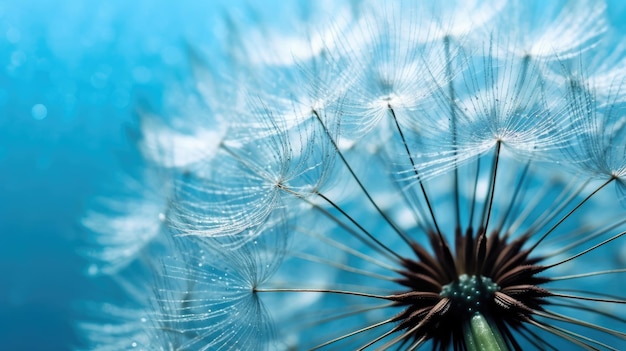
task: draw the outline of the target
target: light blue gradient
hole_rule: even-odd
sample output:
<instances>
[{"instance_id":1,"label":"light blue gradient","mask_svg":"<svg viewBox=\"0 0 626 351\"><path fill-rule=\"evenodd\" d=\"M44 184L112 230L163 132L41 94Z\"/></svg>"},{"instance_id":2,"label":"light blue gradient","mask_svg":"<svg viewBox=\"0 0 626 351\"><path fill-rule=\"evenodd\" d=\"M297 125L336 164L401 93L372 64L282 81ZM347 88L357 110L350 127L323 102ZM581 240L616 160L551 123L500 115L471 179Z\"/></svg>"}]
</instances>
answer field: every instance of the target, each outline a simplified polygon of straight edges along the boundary
<instances>
[{"instance_id":1,"label":"light blue gradient","mask_svg":"<svg viewBox=\"0 0 626 351\"><path fill-rule=\"evenodd\" d=\"M0 278L0 350L69 350L82 345L75 329L76 320L87 317L81 311L84 301L97 301L107 296L110 301L124 300L111 281L87 277L88 262L80 253L84 246L85 231L80 224L81 218L97 196L113 191L121 168L132 173L139 168L139 156L131 152L138 108L159 112L164 108L166 91L171 82L189 82L188 49L197 47L208 53L223 49L225 13L241 13L241 18L255 26L268 22L277 28L295 19L285 17L274 7L279 1L266 2L249 13L244 0L199 1L189 0L81 0L50 1L38 0L0 0ZM616 29L626 32L626 5L620 0L608 1L610 18Z\"/></svg>"}]
</instances>

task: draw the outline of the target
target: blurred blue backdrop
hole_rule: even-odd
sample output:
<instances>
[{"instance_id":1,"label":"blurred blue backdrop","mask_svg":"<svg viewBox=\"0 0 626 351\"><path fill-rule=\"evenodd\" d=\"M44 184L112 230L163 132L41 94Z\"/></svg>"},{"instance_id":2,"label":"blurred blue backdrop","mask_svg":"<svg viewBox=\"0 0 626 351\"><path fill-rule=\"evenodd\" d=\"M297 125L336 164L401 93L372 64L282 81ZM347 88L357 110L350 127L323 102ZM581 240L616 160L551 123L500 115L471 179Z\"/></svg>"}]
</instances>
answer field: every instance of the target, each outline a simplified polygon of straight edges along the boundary
<instances>
[{"instance_id":1,"label":"blurred blue backdrop","mask_svg":"<svg viewBox=\"0 0 626 351\"><path fill-rule=\"evenodd\" d=\"M90 199L103 193L124 163L133 161L124 157L130 146L127 129L132 128L137 101L145 101L158 111L167 82L184 79L186 70L186 42L206 48L217 45L214 21L223 17L224 7L213 1L171 0L68 0L64 1L0 0L0 278L0 350L69 350L81 344L74 328L75 319L80 318L80 301L95 299L107 293L108 285L88 278L85 273L89 264L78 253L84 234L79 222ZM613 14L623 14L624 2L612 1ZM228 0L228 9L242 5L243 1ZM616 17L613 23L623 29L626 24Z\"/></svg>"},{"instance_id":2,"label":"blurred blue backdrop","mask_svg":"<svg viewBox=\"0 0 626 351\"><path fill-rule=\"evenodd\" d=\"M80 316L80 301L96 299L98 294L106 294L107 286L86 278L87 262L77 253L85 234L79 222L90 199L101 194L119 170L130 145L127 129L132 126L137 101L146 101L157 111L164 86L182 75L186 66L185 41L211 47L213 20L221 14L216 2L135 0L79 1L0 0L0 278L0 350L68 350L81 345L73 325ZM237 1L229 1L229 6L237 6Z\"/></svg>"}]
</instances>

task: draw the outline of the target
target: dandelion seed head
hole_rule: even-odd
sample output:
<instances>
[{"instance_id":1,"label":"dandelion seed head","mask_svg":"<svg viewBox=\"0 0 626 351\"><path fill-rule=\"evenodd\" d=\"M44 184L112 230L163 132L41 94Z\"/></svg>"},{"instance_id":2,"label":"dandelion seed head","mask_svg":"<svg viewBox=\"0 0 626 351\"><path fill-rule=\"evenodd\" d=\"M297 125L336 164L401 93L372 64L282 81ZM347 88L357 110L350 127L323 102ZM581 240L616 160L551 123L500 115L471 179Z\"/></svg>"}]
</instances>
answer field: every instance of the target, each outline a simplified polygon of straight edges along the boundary
<instances>
[{"instance_id":1,"label":"dandelion seed head","mask_svg":"<svg viewBox=\"0 0 626 351\"><path fill-rule=\"evenodd\" d=\"M567 347L617 349L624 343L623 295L604 288L626 270L619 252L626 228L623 207L602 205L618 203L626 194L623 104L620 83L609 94L601 84L603 68L588 76L579 61L591 53L606 33L605 5L588 2L544 4L515 1L476 1L451 4L353 2L322 24L316 12L297 17L302 27L287 33L270 28L233 27L252 36L233 40L233 59L242 65L228 82L235 85L227 104L220 103L215 83L221 80L208 69L195 68L197 79L207 76L201 96L211 116L219 116L218 140L203 134L217 132L193 118L191 124L146 124L144 146L170 151L154 153L175 161L155 161L176 181L165 208L153 209L151 218L162 228L157 233L172 242L145 264L158 277L149 285L150 302L133 308L146 320L140 323L124 314L108 337L125 336L140 346L146 339L164 349L399 349L545 349ZM209 157L196 157L193 151L209 150ZM263 41L265 51L252 55ZM618 193L605 191L612 184Z\"/></svg>"}]
</instances>

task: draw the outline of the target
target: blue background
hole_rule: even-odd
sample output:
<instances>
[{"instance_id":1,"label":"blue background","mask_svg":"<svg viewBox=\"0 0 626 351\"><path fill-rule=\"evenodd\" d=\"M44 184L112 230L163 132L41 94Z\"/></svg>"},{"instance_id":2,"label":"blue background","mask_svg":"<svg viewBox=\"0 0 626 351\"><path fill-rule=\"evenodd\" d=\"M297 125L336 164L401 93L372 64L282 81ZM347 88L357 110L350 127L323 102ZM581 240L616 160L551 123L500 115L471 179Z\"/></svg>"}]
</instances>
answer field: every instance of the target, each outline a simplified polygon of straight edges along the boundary
<instances>
[{"instance_id":1,"label":"blue background","mask_svg":"<svg viewBox=\"0 0 626 351\"><path fill-rule=\"evenodd\" d=\"M152 110L159 110L167 83L187 77L185 43L211 48L217 43L214 23L224 16L225 6L212 1L171 0L55 1L17 0L0 0L0 350L68 350L81 345L74 329L76 320L81 318L81 302L107 294L111 286L106 282L90 279L85 275L89 263L77 253L86 235L79 220L94 197L103 194L121 168L133 163L129 133L132 128L138 103L149 104ZM624 29L626 25L619 17L626 5L617 0L612 2L610 13L614 24ZM227 8L243 6L242 1L229 0Z\"/></svg>"},{"instance_id":2,"label":"blue background","mask_svg":"<svg viewBox=\"0 0 626 351\"><path fill-rule=\"evenodd\" d=\"M88 262L78 254L86 234L80 225L80 219L94 197L103 194L125 163L131 163L129 130L133 128L136 106L141 102L158 111L165 85L185 75L185 42L211 47L214 19L224 14L216 2L188 1L117 0L113 1L61 1L7 0L0 2L0 350L68 350L81 345L74 329L76 321L82 317L81 301L92 300L108 293L111 285L86 277ZM236 1L229 1L229 6L238 6Z\"/></svg>"}]
</instances>

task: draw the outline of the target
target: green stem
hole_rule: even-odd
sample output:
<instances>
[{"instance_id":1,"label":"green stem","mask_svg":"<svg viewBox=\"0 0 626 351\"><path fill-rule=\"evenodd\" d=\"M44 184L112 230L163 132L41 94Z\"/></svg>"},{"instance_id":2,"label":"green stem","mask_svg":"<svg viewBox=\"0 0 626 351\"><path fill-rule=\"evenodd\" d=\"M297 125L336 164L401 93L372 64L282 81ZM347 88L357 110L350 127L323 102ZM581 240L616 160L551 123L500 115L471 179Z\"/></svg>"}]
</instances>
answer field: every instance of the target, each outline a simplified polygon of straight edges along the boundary
<instances>
[{"instance_id":1,"label":"green stem","mask_svg":"<svg viewBox=\"0 0 626 351\"><path fill-rule=\"evenodd\" d=\"M464 333L467 351L508 351L509 349L505 341L496 325L486 318L480 313L476 313L464 327Z\"/></svg>"}]
</instances>

